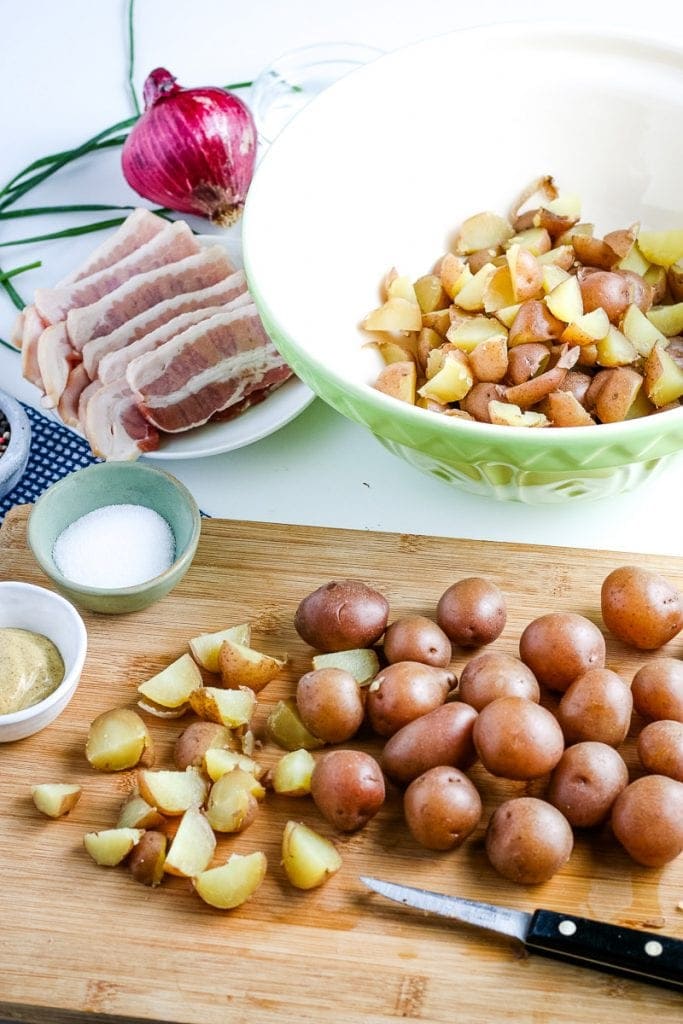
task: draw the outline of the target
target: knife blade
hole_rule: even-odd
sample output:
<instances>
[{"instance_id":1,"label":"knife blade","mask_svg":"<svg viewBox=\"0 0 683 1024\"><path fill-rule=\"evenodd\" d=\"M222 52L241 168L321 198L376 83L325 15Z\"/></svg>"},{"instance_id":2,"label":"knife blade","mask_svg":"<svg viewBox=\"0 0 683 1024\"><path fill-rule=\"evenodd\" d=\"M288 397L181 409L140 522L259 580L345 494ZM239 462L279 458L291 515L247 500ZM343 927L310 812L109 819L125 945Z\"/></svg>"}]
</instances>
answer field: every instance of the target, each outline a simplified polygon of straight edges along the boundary
<instances>
[{"instance_id":1,"label":"knife blade","mask_svg":"<svg viewBox=\"0 0 683 1024\"><path fill-rule=\"evenodd\" d=\"M480 927L516 938L531 952L578 965L624 976L637 980L683 991L683 941L672 937L538 908L532 913L383 881L369 876L360 876L360 880L370 889L386 898L406 906Z\"/></svg>"}]
</instances>

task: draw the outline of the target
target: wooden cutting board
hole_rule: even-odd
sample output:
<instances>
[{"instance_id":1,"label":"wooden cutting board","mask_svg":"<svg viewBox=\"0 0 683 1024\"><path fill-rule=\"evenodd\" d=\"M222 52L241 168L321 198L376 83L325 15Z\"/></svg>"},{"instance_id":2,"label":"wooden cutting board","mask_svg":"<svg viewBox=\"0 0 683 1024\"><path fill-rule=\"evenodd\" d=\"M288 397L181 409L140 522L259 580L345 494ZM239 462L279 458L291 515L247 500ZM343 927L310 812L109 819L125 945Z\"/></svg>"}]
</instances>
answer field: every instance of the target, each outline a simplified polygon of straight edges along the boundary
<instances>
[{"instance_id":1,"label":"wooden cutting board","mask_svg":"<svg viewBox=\"0 0 683 1024\"><path fill-rule=\"evenodd\" d=\"M217 856L263 849L270 863L267 878L250 902L229 913L204 906L184 879L169 878L153 892L135 882L124 868L98 868L82 849L84 832L113 826L121 801L134 783L134 773L104 774L89 770L82 749L91 718L114 705L134 705L136 685L182 653L190 636L246 620L253 623L253 645L274 653L289 651L290 668L260 696L259 724L274 701L291 693L297 678L310 667L310 651L293 632L292 617L299 600L323 581L343 575L359 577L387 593L394 616L411 612L431 614L442 591L457 578L478 573L494 579L509 596L508 624L496 647L514 653L522 626L547 609L580 611L599 622L599 587L608 571L627 560L623 554L213 520L205 521L195 564L174 593L152 608L126 617L85 615L90 647L80 688L64 714L43 733L0 749L0 1016L25 1021L152 1019L190 1024L359 1021L376 1024L403 1017L428 1022L530 1022L534 1023L680 1022L683 999L673 992L525 955L518 943L464 926L427 918L369 895L357 878L362 873L529 910L540 906L683 936L683 857L663 870L638 868L606 832L578 839L569 865L549 883L535 888L517 887L494 874L483 853L484 824L492 808L508 795L541 792L541 785L496 781L476 766L471 773L485 800L484 823L460 850L438 855L418 848L402 824L400 794L392 789L380 814L359 834L335 837L343 858L343 869L321 889L306 894L290 888L279 864L282 829L289 818L305 821L327 835L333 834L309 799L268 798L255 823L240 836L220 838ZM0 533L0 578L47 584L25 544L26 508L11 513ZM54 822L39 815L30 802L29 785L40 781L78 781L85 791L69 817ZM170 750L182 723L149 720L158 750L157 765L170 767ZM608 663L629 679L644 659L608 639ZM639 555L638 564L663 572L683 588L683 560ZM260 760L272 764L279 752L267 745ZM667 646L666 654L682 654L683 637ZM624 746L630 766L636 770L632 739ZM379 754L376 741L357 743Z\"/></svg>"}]
</instances>

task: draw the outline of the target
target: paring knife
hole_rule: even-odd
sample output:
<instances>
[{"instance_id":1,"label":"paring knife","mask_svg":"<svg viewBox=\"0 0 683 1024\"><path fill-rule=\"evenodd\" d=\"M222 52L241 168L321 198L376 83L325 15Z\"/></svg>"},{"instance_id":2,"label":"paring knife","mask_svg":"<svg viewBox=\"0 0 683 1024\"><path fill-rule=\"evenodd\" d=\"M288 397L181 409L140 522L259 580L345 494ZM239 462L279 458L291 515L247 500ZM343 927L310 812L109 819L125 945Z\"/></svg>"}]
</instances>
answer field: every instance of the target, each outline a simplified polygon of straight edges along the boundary
<instances>
[{"instance_id":1,"label":"paring knife","mask_svg":"<svg viewBox=\"0 0 683 1024\"><path fill-rule=\"evenodd\" d=\"M464 922L519 939L529 951L582 966L626 976L633 979L683 991L683 941L674 938L541 909L531 913L387 882L361 875L360 880L370 889L393 901L430 913Z\"/></svg>"}]
</instances>

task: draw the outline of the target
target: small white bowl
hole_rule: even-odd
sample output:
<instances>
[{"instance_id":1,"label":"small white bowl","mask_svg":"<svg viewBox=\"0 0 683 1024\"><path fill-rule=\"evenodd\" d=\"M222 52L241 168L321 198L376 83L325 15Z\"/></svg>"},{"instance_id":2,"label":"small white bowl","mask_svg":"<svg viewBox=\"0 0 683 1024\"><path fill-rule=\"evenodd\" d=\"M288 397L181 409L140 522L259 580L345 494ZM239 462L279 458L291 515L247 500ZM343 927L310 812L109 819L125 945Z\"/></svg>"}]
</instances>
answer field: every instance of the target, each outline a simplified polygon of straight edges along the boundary
<instances>
[{"instance_id":1,"label":"small white bowl","mask_svg":"<svg viewBox=\"0 0 683 1024\"><path fill-rule=\"evenodd\" d=\"M53 642L61 654L65 668L64 678L57 688L43 700L23 710L0 716L0 743L22 739L41 730L55 719L69 703L79 683L87 650L87 634L82 618L73 606L62 597L44 588L21 582L0 582L0 626L25 629L45 636Z\"/></svg>"}]
</instances>

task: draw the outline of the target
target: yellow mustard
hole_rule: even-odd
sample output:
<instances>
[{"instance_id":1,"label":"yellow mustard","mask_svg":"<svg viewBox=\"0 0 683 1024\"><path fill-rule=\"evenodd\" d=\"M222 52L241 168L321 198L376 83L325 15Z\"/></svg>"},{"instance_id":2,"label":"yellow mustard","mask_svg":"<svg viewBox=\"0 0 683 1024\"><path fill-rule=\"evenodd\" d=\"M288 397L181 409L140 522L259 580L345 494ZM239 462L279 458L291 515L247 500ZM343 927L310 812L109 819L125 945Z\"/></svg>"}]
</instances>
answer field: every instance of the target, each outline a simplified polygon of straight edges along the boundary
<instances>
[{"instance_id":1,"label":"yellow mustard","mask_svg":"<svg viewBox=\"0 0 683 1024\"><path fill-rule=\"evenodd\" d=\"M18 628L6 627L0 629L0 714L7 714L25 709L37 703L54 691L64 678L64 663L56 646L44 635Z\"/></svg>"}]
</instances>

